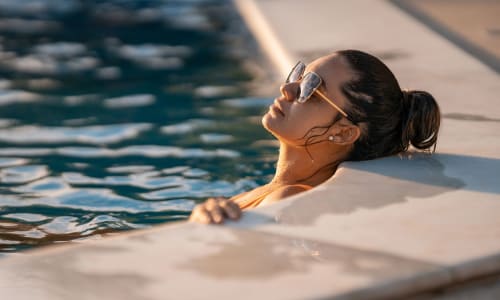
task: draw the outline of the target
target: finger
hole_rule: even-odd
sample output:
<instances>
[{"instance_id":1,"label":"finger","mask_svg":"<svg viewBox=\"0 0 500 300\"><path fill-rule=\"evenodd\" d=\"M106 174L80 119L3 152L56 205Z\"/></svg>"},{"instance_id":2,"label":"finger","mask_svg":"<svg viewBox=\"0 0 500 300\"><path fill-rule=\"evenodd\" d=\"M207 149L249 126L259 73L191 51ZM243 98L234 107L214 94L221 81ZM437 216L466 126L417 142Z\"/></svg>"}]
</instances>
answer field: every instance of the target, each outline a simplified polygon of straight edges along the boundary
<instances>
[{"instance_id":1,"label":"finger","mask_svg":"<svg viewBox=\"0 0 500 300\"><path fill-rule=\"evenodd\" d=\"M210 214L209 213L203 205L198 205L190 216L189 221L197 222L199 223L208 224L213 223L213 219L212 219Z\"/></svg>"},{"instance_id":2,"label":"finger","mask_svg":"<svg viewBox=\"0 0 500 300\"><path fill-rule=\"evenodd\" d=\"M195 221L195 220L197 217L199 213L200 205L196 205L191 212L191 213L189 217L188 221Z\"/></svg>"},{"instance_id":3,"label":"finger","mask_svg":"<svg viewBox=\"0 0 500 300\"><path fill-rule=\"evenodd\" d=\"M237 215L237 219L241 217L242 213L242 209L241 208L238 204L233 201L229 201L229 205L236 211Z\"/></svg>"},{"instance_id":4,"label":"finger","mask_svg":"<svg viewBox=\"0 0 500 300\"><path fill-rule=\"evenodd\" d=\"M201 205L203 205L207 208L211 209L213 206L217 204L218 200L214 198L209 198Z\"/></svg>"},{"instance_id":5,"label":"finger","mask_svg":"<svg viewBox=\"0 0 500 300\"><path fill-rule=\"evenodd\" d=\"M220 203L221 208L225 211L224 212L229 218L234 220L239 218L241 215L241 210L239 206L235 203L234 202L227 200L229 201L224 201Z\"/></svg>"},{"instance_id":6,"label":"finger","mask_svg":"<svg viewBox=\"0 0 500 300\"><path fill-rule=\"evenodd\" d=\"M233 207L227 202L229 201L222 201L220 202L220 206L222 209L224 214L231 219L235 219L237 217L237 213Z\"/></svg>"},{"instance_id":7,"label":"finger","mask_svg":"<svg viewBox=\"0 0 500 300\"><path fill-rule=\"evenodd\" d=\"M222 223L224 219L224 215L222 210L218 203L213 204L211 203L210 205L208 204L207 203L206 208L209 214L210 214L213 221L213 222L218 224Z\"/></svg>"}]
</instances>

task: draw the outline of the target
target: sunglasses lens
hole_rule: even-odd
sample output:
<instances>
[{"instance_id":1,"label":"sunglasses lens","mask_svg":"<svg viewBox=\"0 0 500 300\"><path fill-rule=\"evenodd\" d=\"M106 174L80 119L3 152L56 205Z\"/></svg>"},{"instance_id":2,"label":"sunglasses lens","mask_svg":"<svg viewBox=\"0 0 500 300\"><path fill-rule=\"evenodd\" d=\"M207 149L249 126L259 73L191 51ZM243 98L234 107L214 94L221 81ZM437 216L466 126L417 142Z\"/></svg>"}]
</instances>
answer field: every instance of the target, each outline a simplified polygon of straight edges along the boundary
<instances>
[{"instance_id":1,"label":"sunglasses lens","mask_svg":"<svg viewBox=\"0 0 500 300\"><path fill-rule=\"evenodd\" d=\"M294 82L299 80L302 75L304 71L306 66L302 62L298 62L293 68L289 74L286 80L286 83Z\"/></svg>"},{"instance_id":2,"label":"sunglasses lens","mask_svg":"<svg viewBox=\"0 0 500 300\"><path fill-rule=\"evenodd\" d=\"M300 95L297 101L300 103L303 103L307 101L318 87L321 85L321 78L317 75L316 74L311 72L312 73L307 73L302 80L300 86Z\"/></svg>"}]
</instances>

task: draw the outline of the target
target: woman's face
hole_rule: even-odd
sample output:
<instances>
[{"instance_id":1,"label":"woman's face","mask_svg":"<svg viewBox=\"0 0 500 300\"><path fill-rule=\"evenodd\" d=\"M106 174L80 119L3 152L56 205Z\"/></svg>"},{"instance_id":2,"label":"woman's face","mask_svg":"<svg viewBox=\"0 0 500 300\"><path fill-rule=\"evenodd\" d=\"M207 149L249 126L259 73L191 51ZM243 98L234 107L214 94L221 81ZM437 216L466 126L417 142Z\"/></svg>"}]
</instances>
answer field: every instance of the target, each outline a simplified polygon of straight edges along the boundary
<instances>
[{"instance_id":1,"label":"woman's face","mask_svg":"<svg viewBox=\"0 0 500 300\"><path fill-rule=\"evenodd\" d=\"M263 126L278 139L283 142L293 145L303 145L308 137L319 134L325 134L325 140L328 136L326 129L310 130L315 127L325 127L329 126L339 113L334 107L324 100L314 94L304 103L300 103L296 101L298 97L300 81L282 84L280 89L281 95L275 99L268 112L263 116L262 121ZM318 59L309 64L304 73L313 71L319 75L323 80L323 84L318 88L322 92L336 104L342 108L346 108L346 100L340 91L341 84L351 79L352 73L346 61L340 55L332 54Z\"/></svg>"}]
</instances>

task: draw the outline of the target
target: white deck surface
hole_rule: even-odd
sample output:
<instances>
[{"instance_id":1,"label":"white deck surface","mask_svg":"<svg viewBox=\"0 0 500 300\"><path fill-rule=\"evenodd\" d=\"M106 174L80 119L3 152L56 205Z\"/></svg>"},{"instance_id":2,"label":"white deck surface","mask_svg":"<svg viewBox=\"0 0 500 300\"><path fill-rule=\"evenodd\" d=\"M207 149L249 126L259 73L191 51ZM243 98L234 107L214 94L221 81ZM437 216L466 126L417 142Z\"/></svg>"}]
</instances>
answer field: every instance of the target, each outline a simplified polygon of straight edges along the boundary
<instances>
[{"instance_id":1,"label":"white deck surface","mask_svg":"<svg viewBox=\"0 0 500 300\"><path fill-rule=\"evenodd\" d=\"M414 154L359 163L344 163L332 179L319 187L281 202L245 212L241 221L223 226L211 226L181 222L86 243L49 248L0 260L0 291L3 299L306 299L324 298L345 299L374 299L400 297L482 276L500 273L500 79L498 75L388 2L368 0L335 1L321 0L240 0L238 6L255 35L278 68L284 72L298 59L308 62L314 58L338 49L354 48L378 55L390 66L403 87L429 90L441 105L444 118L436 156ZM312 6L316 14L309 14Z\"/></svg>"}]
</instances>

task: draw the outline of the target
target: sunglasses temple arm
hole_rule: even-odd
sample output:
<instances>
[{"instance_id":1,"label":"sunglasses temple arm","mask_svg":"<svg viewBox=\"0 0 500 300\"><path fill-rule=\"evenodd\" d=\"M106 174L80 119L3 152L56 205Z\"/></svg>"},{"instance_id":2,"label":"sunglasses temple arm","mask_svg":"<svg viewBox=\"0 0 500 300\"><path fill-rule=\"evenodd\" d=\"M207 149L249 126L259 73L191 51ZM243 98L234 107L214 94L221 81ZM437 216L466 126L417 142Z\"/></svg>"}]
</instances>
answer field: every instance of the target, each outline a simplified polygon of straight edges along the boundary
<instances>
[{"instance_id":1,"label":"sunglasses temple arm","mask_svg":"<svg viewBox=\"0 0 500 300\"><path fill-rule=\"evenodd\" d=\"M314 91L324 100L328 102L330 104L341 113L344 117L348 118L347 112L346 114L343 109L342 109L338 106L321 92L318 90Z\"/></svg>"}]
</instances>

